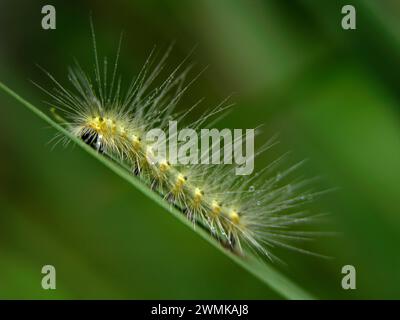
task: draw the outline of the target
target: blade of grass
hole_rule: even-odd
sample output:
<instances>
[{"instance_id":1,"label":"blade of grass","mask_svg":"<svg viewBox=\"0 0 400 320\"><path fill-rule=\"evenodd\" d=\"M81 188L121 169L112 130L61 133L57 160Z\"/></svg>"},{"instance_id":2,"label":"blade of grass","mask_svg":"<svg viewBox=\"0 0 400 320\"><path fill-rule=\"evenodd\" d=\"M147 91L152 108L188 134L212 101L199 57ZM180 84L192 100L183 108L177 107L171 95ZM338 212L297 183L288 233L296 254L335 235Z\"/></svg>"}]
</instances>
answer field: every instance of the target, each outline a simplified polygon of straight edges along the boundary
<instances>
[{"instance_id":1,"label":"blade of grass","mask_svg":"<svg viewBox=\"0 0 400 320\"><path fill-rule=\"evenodd\" d=\"M248 254L246 258L240 257L225 249L211 236L207 232L201 228L193 229L192 223L179 211L169 204L157 194L150 189L137 178L129 173L119 165L103 156L87 145L82 141L73 136L64 128L54 121L48 116L16 93L1 82L0 83L0 89L14 98L34 113L39 117L57 130L64 134L75 143L81 147L115 173L135 187L170 213L201 236L221 252L266 284L275 291L285 298L292 299L313 299L313 297L303 289L265 262L259 260L254 255Z\"/></svg>"}]
</instances>

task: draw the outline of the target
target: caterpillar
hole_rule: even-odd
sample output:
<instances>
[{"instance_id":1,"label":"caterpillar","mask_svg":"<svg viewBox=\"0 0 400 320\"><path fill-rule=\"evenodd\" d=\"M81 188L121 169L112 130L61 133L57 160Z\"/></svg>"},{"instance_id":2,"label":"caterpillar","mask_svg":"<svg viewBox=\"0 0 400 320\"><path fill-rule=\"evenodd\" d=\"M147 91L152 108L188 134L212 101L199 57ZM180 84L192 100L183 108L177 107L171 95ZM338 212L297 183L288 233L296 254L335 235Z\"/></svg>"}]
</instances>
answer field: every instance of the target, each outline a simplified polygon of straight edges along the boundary
<instances>
[{"instance_id":1,"label":"caterpillar","mask_svg":"<svg viewBox=\"0 0 400 320\"><path fill-rule=\"evenodd\" d=\"M251 251L270 260L280 260L272 251L277 246L312 254L316 253L297 247L293 242L312 239L315 232L298 228L314 219L306 205L322 193L308 188L312 179L291 178L302 165L303 161L282 169L286 154L273 160L260 170L248 175L237 175L238 165L231 162L223 164L205 164L201 161L219 154L219 142L214 143L201 152L200 159L193 163L178 163L171 161L169 149L161 158L155 155L156 144L144 138L148 132L155 128L166 130L171 122L188 122L185 127L197 132L202 128L210 128L223 117L231 106L226 100L205 112L194 121L189 121L195 109L199 110L200 101L182 111L177 111L180 100L199 75L185 82L191 66L185 66L187 59L175 67L169 75L160 81L159 77L166 63L171 47L155 65L154 49L140 71L124 90L118 69L122 38L121 34L113 67L109 69L107 57L100 63L92 20L90 24L94 56L94 75L87 74L78 62L67 71L71 89L63 85L49 72L42 68L54 86L51 90L35 84L53 99L50 104L58 121L76 137L82 140L101 154L125 165L131 174L136 176L151 189L176 208L196 226L206 229L222 246L240 256L244 256ZM272 138L261 146L251 157L252 161L277 143L276 138ZM176 134L168 137L166 142L177 143L177 147L188 146L186 141L179 141ZM242 144L243 133L233 137L232 143ZM69 139L61 135L55 137L67 144ZM191 143L186 151L196 145Z\"/></svg>"}]
</instances>

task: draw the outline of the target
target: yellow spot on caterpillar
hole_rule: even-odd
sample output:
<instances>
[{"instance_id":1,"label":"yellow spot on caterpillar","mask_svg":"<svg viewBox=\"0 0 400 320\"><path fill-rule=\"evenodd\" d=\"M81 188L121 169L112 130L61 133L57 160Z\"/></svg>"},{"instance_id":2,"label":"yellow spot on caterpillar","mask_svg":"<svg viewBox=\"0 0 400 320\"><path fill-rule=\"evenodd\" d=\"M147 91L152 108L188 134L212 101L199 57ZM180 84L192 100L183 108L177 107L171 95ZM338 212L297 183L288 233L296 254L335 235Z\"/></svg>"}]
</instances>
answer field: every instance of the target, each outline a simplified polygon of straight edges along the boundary
<instances>
[{"instance_id":1,"label":"yellow spot on caterpillar","mask_svg":"<svg viewBox=\"0 0 400 320\"><path fill-rule=\"evenodd\" d=\"M203 198L204 193L199 188L195 188L194 192L193 205L194 207L198 207L200 204Z\"/></svg>"},{"instance_id":2,"label":"yellow spot on caterpillar","mask_svg":"<svg viewBox=\"0 0 400 320\"><path fill-rule=\"evenodd\" d=\"M187 179L188 178L181 174L178 174L177 178L176 179L175 184L172 190L173 193L176 194L180 193L182 190L185 183Z\"/></svg>"},{"instance_id":3,"label":"yellow spot on caterpillar","mask_svg":"<svg viewBox=\"0 0 400 320\"><path fill-rule=\"evenodd\" d=\"M164 173L164 172L168 171L170 167L167 161L164 161L160 163L160 171Z\"/></svg>"},{"instance_id":4,"label":"yellow spot on caterpillar","mask_svg":"<svg viewBox=\"0 0 400 320\"><path fill-rule=\"evenodd\" d=\"M94 117L88 120L88 126L98 132L102 129L102 119L101 119L97 116L98 117Z\"/></svg>"},{"instance_id":5,"label":"yellow spot on caterpillar","mask_svg":"<svg viewBox=\"0 0 400 320\"><path fill-rule=\"evenodd\" d=\"M139 150L140 148L141 143L139 138L135 135L132 135L131 137L132 145L135 150Z\"/></svg>"},{"instance_id":6,"label":"yellow spot on caterpillar","mask_svg":"<svg viewBox=\"0 0 400 320\"><path fill-rule=\"evenodd\" d=\"M237 224L239 223L240 219L240 217L237 211L235 210L231 210L233 211L230 211L229 215L229 219L230 219L232 223Z\"/></svg>"},{"instance_id":7,"label":"yellow spot on caterpillar","mask_svg":"<svg viewBox=\"0 0 400 320\"><path fill-rule=\"evenodd\" d=\"M180 174L177 176L176 185L183 186L186 181L187 178L181 174Z\"/></svg>"},{"instance_id":8,"label":"yellow spot on caterpillar","mask_svg":"<svg viewBox=\"0 0 400 320\"><path fill-rule=\"evenodd\" d=\"M112 118L106 117L104 118L100 118L99 121L102 128L107 134L115 134L116 130L116 122Z\"/></svg>"},{"instance_id":9,"label":"yellow spot on caterpillar","mask_svg":"<svg viewBox=\"0 0 400 320\"><path fill-rule=\"evenodd\" d=\"M212 213L215 215L213 216L217 216L221 213L222 209L220 203L219 203L215 200L212 201L211 209L212 207Z\"/></svg>"}]
</instances>

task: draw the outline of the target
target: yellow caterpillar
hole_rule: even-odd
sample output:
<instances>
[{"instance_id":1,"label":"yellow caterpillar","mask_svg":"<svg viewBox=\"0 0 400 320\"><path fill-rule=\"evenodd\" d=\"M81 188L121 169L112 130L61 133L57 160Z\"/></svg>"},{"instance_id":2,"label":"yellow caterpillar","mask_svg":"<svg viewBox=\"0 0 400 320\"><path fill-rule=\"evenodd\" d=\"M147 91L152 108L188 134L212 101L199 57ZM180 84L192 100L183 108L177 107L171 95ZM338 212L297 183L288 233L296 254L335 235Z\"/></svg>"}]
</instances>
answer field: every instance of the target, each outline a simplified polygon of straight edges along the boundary
<instances>
[{"instance_id":1,"label":"yellow caterpillar","mask_svg":"<svg viewBox=\"0 0 400 320\"><path fill-rule=\"evenodd\" d=\"M183 85L188 69L182 71L183 63L177 66L175 70L158 85L154 84L165 64L169 51L164 55L156 66L152 68L153 52L136 78L133 79L127 90L123 91L120 78L117 74L118 62L121 44L120 40L114 66L109 74L107 59L100 68L92 23L91 25L95 63L94 80L78 64L69 70L69 79L74 89L68 89L62 85L49 73L45 71L55 85L53 91L42 89L53 98L52 104L60 113L64 125L73 134L100 152L128 165L132 173L176 207L194 223L203 226L226 247L238 254L243 255L249 249L271 259L277 258L271 252L272 247L279 246L309 253L292 245L290 241L309 240L313 233L290 228L311 221L311 216L304 206L318 194L309 190L303 191L310 180L291 180L290 176L302 163L291 166L285 170L280 169L284 157L276 159L259 172L244 176L236 174L237 165L231 164L216 164L212 165L171 163L167 152L164 157L156 161L155 144L145 139L146 132L154 128L166 129L171 121L187 121L196 105L177 113L175 109L181 97L187 90L189 85ZM208 126L220 117L228 106L224 102L185 127L195 131ZM266 150L274 144L273 138L263 146L253 157ZM210 146L208 151L215 153L214 146ZM242 138L242 134L234 138L234 142ZM170 136L167 142L171 142L175 137Z\"/></svg>"}]
</instances>

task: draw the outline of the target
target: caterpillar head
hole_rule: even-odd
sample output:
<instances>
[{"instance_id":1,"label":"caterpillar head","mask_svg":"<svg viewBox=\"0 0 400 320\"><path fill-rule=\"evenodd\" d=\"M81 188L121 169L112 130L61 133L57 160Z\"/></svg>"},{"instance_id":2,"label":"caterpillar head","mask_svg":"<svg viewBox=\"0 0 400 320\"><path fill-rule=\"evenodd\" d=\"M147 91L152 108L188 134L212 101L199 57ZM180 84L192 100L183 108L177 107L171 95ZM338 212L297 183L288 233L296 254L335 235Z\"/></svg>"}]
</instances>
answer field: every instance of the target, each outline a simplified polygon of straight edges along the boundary
<instances>
[{"instance_id":1,"label":"caterpillar head","mask_svg":"<svg viewBox=\"0 0 400 320\"><path fill-rule=\"evenodd\" d=\"M97 151L101 153L105 152L104 151L102 140L102 136L97 133L98 132L92 131L86 131L81 134L81 138L85 143L93 148Z\"/></svg>"}]
</instances>

